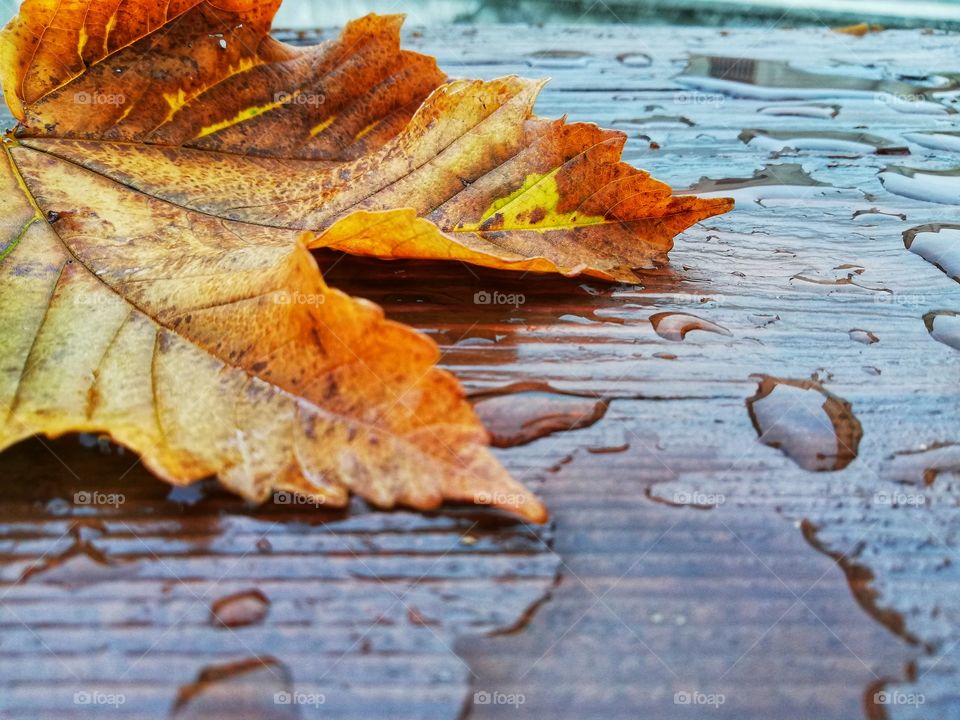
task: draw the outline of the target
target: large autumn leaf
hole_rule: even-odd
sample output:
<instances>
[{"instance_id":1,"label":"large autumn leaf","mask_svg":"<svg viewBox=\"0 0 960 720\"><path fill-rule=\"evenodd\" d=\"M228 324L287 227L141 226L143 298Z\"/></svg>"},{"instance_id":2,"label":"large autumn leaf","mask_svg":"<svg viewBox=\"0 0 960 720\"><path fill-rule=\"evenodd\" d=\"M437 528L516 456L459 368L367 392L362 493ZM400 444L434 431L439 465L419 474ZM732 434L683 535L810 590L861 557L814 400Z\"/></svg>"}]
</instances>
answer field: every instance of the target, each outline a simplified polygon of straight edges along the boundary
<instances>
[{"instance_id":1,"label":"large autumn leaf","mask_svg":"<svg viewBox=\"0 0 960 720\"><path fill-rule=\"evenodd\" d=\"M284 488L339 506L352 490L380 506L435 507L444 499L490 503L539 522L547 516L539 502L507 475L486 449L487 437L452 377L434 367L438 348L416 333L384 320L378 309L325 287L306 247L326 245L386 257L450 257L492 266L636 279L632 269L663 260L674 233L730 204L673 197L668 188L619 161L624 137L586 125L544 121L531 115L539 84L517 79L446 83L432 59L400 50L398 17L370 17L351 23L340 38L311 49L290 48L266 34L277 3L252 0L184 1L155 6L141 0L29 0L0 37L4 92L20 126L4 145L0 313L1 448L34 433L104 432L141 453L151 469L176 484L217 473L227 486L256 501Z\"/></svg>"},{"instance_id":2,"label":"large autumn leaf","mask_svg":"<svg viewBox=\"0 0 960 720\"><path fill-rule=\"evenodd\" d=\"M446 83L431 59L399 49L399 18L371 16L352 23L338 40L307 50L285 46L266 35L276 3L251 0L184 1L147 12L148 3L87 0L61 7L55 0L27 0L19 18L5 32L4 52L9 56L4 82L25 145L91 169L151 195L201 212L271 227L315 231L313 245L384 258L454 259L495 268L591 275L610 280L639 281L635 270L666 262L675 235L704 218L730 210L731 200L674 196L669 187L619 160L626 136L591 125L535 118L532 107L543 83L512 78Z\"/></svg>"},{"instance_id":3,"label":"large autumn leaf","mask_svg":"<svg viewBox=\"0 0 960 720\"><path fill-rule=\"evenodd\" d=\"M436 508L444 499L494 505L540 523L547 517L543 505L509 476L487 450L488 437L452 376L436 368L438 348L413 330L385 320L379 308L326 288L299 232L221 219L152 197L8 136L0 176L0 450L34 433L103 432L137 451L156 474L178 485L216 474L228 488L258 502L277 490L291 491L329 506L343 506L352 490L380 507ZM30 2L3 34L4 87L25 139L34 134L120 138L124 154L162 136L206 148L211 158L241 151L282 156L293 145L310 155L341 159L373 149L402 126L441 77L430 59L399 51L396 18L368 18L352 24L339 40L313 50L297 51L274 42L264 34L275 7L255 4L170 6L158 15L147 3L122 3L111 16L100 1L84 3ZM184 68L194 68L221 92L236 75L254 73L268 65L271 88L306 87L305 78L323 75L328 107L340 108L334 120L320 120L333 135L321 142L302 112L320 107L282 97L288 116L259 119L261 143L232 138L230 123L216 118L211 133L200 116L181 114L179 108L205 106L207 95ZM232 117L243 110L242 87L224 93L217 108ZM226 54L231 44L241 46L224 60L197 52L201 39ZM255 50L237 38L245 29L251 31Z\"/></svg>"},{"instance_id":4,"label":"large autumn leaf","mask_svg":"<svg viewBox=\"0 0 960 720\"><path fill-rule=\"evenodd\" d=\"M491 504L540 522L547 517L541 504L509 476L485 448L487 437L453 377L433 366L439 356L435 344L410 329L384 319L379 308L324 286L314 261L295 233L218 219L152 198L70 163L7 141L0 179L0 383L0 450L32 434L58 435L76 431L104 432L140 453L150 469L173 483L187 483L215 473L230 489L259 502L276 490L292 491L332 506L344 506L350 490L385 508L399 503L427 510L446 499Z\"/></svg>"}]
</instances>

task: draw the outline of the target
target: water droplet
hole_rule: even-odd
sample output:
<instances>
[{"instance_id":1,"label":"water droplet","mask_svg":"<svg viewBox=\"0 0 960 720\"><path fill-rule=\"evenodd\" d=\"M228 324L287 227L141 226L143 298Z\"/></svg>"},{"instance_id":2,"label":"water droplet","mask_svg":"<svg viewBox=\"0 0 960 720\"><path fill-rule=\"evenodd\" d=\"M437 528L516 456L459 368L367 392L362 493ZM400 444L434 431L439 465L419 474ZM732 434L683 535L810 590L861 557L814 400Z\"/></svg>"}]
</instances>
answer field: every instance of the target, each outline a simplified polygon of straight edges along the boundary
<instances>
[{"instance_id":1,"label":"water droplet","mask_svg":"<svg viewBox=\"0 0 960 720\"><path fill-rule=\"evenodd\" d=\"M496 345L496 341L492 339L483 337L465 337L455 343L456 347L488 347Z\"/></svg>"},{"instance_id":2,"label":"water droplet","mask_svg":"<svg viewBox=\"0 0 960 720\"><path fill-rule=\"evenodd\" d=\"M548 386L530 390L530 385L521 384L513 389L474 398L474 409L491 434L492 444L497 447L508 448L526 444L554 433L586 428L600 420L607 412L607 403L603 399L558 393Z\"/></svg>"},{"instance_id":3,"label":"water droplet","mask_svg":"<svg viewBox=\"0 0 960 720\"><path fill-rule=\"evenodd\" d=\"M208 666L202 669L194 683L181 687L172 714L173 720L205 720L209 718L231 718L255 720L294 720L300 717L299 704L278 702L276 697L289 697L293 691L291 673L287 667L271 657L254 657L231 663Z\"/></svg>"},{"instance_id":4,"label":"water droplet","mask_svg":"<svg viewBox=\"0 0 960 720\"><path fill-rule=\"evenodd\" d=\"M531 53L527 56L529 64L534 67L563 69L568 68L579 68L587 66L592 56L586 52L565 49L544 50Z\"/></svg>"},{"instance_id":5,"label":"water droplet","mask_svg":"<svg viewBox=\"0 0 960 720\"><path fill-rule=\"evenodd\" d=\"M412 625L425 627L434 626L439 624L436 620L427 617L414 607L411 606L407 608L407 614L408 620Z\"/></svg>"},{"instance_id":6,"label":"water droplet","mask_svg":"<svg viewBox=\"0 0 960 720\"><path fill-rule=\"evenodd\" d=\"M267 616L270 606L270 600L259 590L255 589L229 595L216 600L211 607L211 622L215 625L231 628L247 626L259 623Z\"/></svg>"},{"instance_id":7,"label":"water droplet","mask_svg":"<svg viewBox=\"0 0 960 720\"><path fill-rule=\"evenodd\" d=\"M762 129L746 129L738 135L741 141L753 147L772 152L777 152L788 149L861 154L902 155L910 154L908 148L878 135L845 131L770 131Z\"/></svg>"},{"instance_id":8,"label":"water droplet","mask_svg":"<svg viewBox=\"0 0 960 720\"><path fill-rule=\"evenodd\" d=\"M798 282L811 285L829 287L854 287L875 292L880 292L888 294L893 292L886 288L869 286L857 281L867 271L863 268L855 265L841 265L828 270L809 268L791 277L790 281L792 285Z\"/></svg>"},{"instance_id":9,"label":"water droplet","mask_svg":"<svg viewBox=\"0 0 960 720\"><path fill-rule=\"evenodd\" d=\"M559 316L558 321L565 323L581 325L594 325L598 323L598 320L570 313Z\"/></svg>"},{"instance_id":10,"label":"water droplet","mask_svg":"<svg viewBox=\"0 0 960 720\"><path fill-rule=\"evenodd\" d=\"M935 339L955 349L960 350L960 313L953 311L942 310L929 313L924 316L924 321L931 336Z\"/></svg>"},{"instance_id":11,"label":"water droplet","mask_svg":"<svg viewBox=\"0 0 960 720\"><path fill-rule=\"evenodd\" d=\"M952 152L960 152L960 132L954 132L929 131L927 132L918 132L904 133L903 136L906 140L930 149Z\"/></svg>"},{"instance_id":12,"label":"water droplet","mask_svg":"<svg viewBox=\"0 0 960 720\"><path fill-rule=\"evenodd\" d=\"M101 454L108 455L115 453L120 455L124 455L123 447L113 444L108 436L89 433L78 433L77 440L80 445L85 448L98 450Z\"/></svg>"},{"instance_id":13,"label":"water droplet","mask_svg":"<svg viewBox=\"0 0 960 720\"><path fill-rule=\"evenodd\" d=\"M927 486L933 485L939 476L945 474L960 475L960 443L937 443L932 445L913 450L898 452L890 460L885 470L885 474L890 480L900 483Z\"/></svg>"},{"instance_id":14,"label":"water droplet","mask_svg":"<svg viewBox=\"0 0 960 720\"><path fill-rule=\"evenodd\" d=\"M771 326L782 320L779 315L758 314L748 315L749 320L753 323L756 328L761 329Z\"/></svg>"},{"instance_id":15,"label":"water droplet","mask_svg":"<svg viewBox=\"0 0 960 720\"><path fill-rule=\"evenodd\" d=\"M868 218L875 221L889 218L903 222L907 221L907 217L906 213L887 212L874 207L869 209L858 210L854 212L851 219L856 220L863 218Z\"/></svg>"},{"instance_id":16,"label":"water droplet","mask_svg":"<svg viewBox=\"0 0 960 720\"><path fill-rule=\"evenodd\" d=\"M674 342L682 342L691 331L702 331L732 337L732 333L724 327L690 314L665 312L652 315L649 319L658 335L667 340Z\"/></svg>"},{"instance_id":17,"label":"water droplet","mask_svg":"<svg viewBox=\"0 0 960 720\"><path fill-rule=\"evenodd\" d=\"M617 60L628 67L650 67L653 63L653 58L649 55L645 53L625 53L617 56Z\"/></svg>"},{"instance_id":18,"label":"water droplet","mask_svg":"<svg viewBox=\"0 0 960 720\"><path fill-rule=\"evenodd\" d=\"M803 104L784 103L759 108L757 112L761 114L776 116L790 116L811 118L830 119L834 118L840 113L840 105L834 104L815 103Z\"/></svg>"},{"instance_id":19,"label":"water droplet","mask_svg":"<svg viewBox=\"0 0 960 720\"><path fill-rule=\"evenodd\" d=\"M74 506L69 502L63 498L56 497L58 498L52 498L45 503L44 507L46 512L51 515L58 516L65 516L70 515Z\"/></svg>"},{"instance_id":20,"label":"water droplet","mask_svg":"<svg viewBox=\"0 0 960 720\"><path fill-rule=\"evenodd\" d=\"M960 282L960 225L936 224L929 224L912 228L904 233L903 240L905 247L937 267L955 280Z\"/></svg>"},{"instance_id":21,"label":"water droplet","mask_svg":"<svg viewBox=\"0 0 960 720\"><path fill-rule=\"evenodd\" d=\"M950 79L938 86L924 86L912 83L847 75L815 73L794 68L784 61L701 55L691 55L685 70L677 79L681 84L733 96L765 100L804 100L808 99L881 98L897 110L944 114L954 112L950 108L935 101L932 93L946 91L958 85L957 81Z\"/></svg>"},{"instance_id":22,"label":"water droplet","mask_svg":"<svg viewBox=\"0 0 960 720\"><path fill-rule=\"evenodd\" d=\"M874 333L860 329L854 329L849 331L850 339L856 342L868 345L874 344L879 342L879 338Z\"/></svg>"},{"instance_id":23,"label":"water droplet","mask_svg":"<svg viewBox=\"0 0 960 720\"><path fill-rule=\"evenodd\" d=\"M747 400L749 413L761 441L768 446L779 449L801 467L815 472L836 471L847 467L857 456L862 433L861 425L853 413L850 403L830 393L816 380L790 380L761 375L757 394Z\"/></svg>"},{"instance_id":24,"label":"water droplet","mask_svg":"<svg viewBox=\"0 0 960 720\"><path fill-rule=\"evenodd\" d=\"M923 170L900 166L888 166L879 174L879 178L887 191L902 196L923 201L952 205L960 204L960 168L944 170Z\"/></svg>"},{"instance_id":25,"label":"water droplet","mask_svg":"<svg viewBox=\"0 0 960 720\"><path fill-rule=\"evenodd\" d=\"M657 114L645 117L639 117L628 119L616 119L613 121L614 125L627 125L637 127L655 127L674 126L679 125L689 127L694 127L696 123L684 116Z\"/></svg>"},{"instance_id":26,"label":"water droplet","mask_svg":"<svg viewBox=\"0 0 960 720\"><path fill-rule=\"evenodd\" d=\"M206 483L202 481L185 486L173 486L167 495L167 500L189 506L194 506L205 498L206 492L208 487Z\"/></svg>"}]
</instances>

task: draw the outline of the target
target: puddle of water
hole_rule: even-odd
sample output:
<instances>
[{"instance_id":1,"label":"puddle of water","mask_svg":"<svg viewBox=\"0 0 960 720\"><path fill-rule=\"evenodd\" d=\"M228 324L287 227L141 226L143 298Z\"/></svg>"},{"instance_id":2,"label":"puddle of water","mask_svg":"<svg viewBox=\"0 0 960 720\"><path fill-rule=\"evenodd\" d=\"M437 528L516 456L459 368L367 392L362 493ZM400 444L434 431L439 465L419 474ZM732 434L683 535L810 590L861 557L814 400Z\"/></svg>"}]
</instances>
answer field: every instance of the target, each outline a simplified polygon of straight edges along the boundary
<instances>
[{"instance_id":1,"label":"puddle of water","mask_svg":"<svg viewBox=\"0 0 960 720\"><path fill-rule=\"evenodd\" d=\"M624 486L637 482L649 487L672 479L645 441L622 455L602 457L582 455L547 480L544 492L555 493L558 555L562 556L564 577L549 602L541 607L525 632L497 638L461 638L455 648L471 668L473 685L466 697L463 719L494 720L505 718L616 718L641 717L652 720L742 720L746 718L783 718L831 720L862 718L867 687L879 678L901 678L903 664L918 654L865 614L851 596L847 579L826 556L812 551L796 529L771 513L736 511L730 501L709 512L697 512L710 496L684 492L691 485L670 483L677 492L659 493L666 502L624 493ZM722 692L727 704L700 708L675 702L677 691ZM478 703L476 696L493 691L524 693L525 705L519 709ZM790 691L784 692L784 656L790 661ZM695 450L678 462L697 465ZM802 594L806 607L797 607L796 598ZM604 607L596 607L599 594L604 596ZM830 693L815 690L829 684Z\"/></svg>"},{"instance_id":2,"label":"puddle of water","mask_svg":"<svg viewBox=\"0 0 960 720\"><path fill-rule=\"evenodd\" d=\"M229 595L218 599L211 604L211 621L214 625L232 628L247 626L257 624L263 621L269 612L270 602L266 595L259 590L254 589Z\"/></svg>"},{"instance_id":3,"label":"puddle of water","mask_svg":"<svg viewBox=\"0 0 960 720\"><path fill-rule=\"evenodd\" d=\"M936 443L916 450L903 451L895 454L890 460L885 469L886 475L890 480L900 483L921 486L932 486L939 476L947 474L960 476L960 443Z\"/></svg>"},{"instance_id":4,"label":"puddle of water","mask_svg":"<svg viewBox=\"0 0 960 720\"><path fill-rule=\"evenodd\" d=\"M79 529L75 528L73 532L75 537L74 543L64 552L55 556L47 557L25 570L20 579L22 583L38 578L47 584L78 586L123 579L135 576L139 569L139 564L134 562L118 562L109 558L88 539L81 536Z\"/></svg>"},{"instance_id":5,"label":"puddle of water","mask_svg":"<svg viewBox=\"0 0 960 720\"><path fill-rule=\"evenodd\" d=\"M960 225L936 224L929 224L910 229L904 233L903 238L904 245L907 249L923 258L960 283Z\"/></svg>"},{"instance_id":6,"label":"puddle of water","mask_svg":"<svg viewBox=\"0 0 960 720\"><path fill-rule=\"evenodd\" d=\"M842 131L770 131L762 129L747 129L739 134L739 139L749 146L773 152L789 149L864 154L895 155L910 155L908 148L883 137L874 134Z\"/></svg>"},{"instance_id":7,"label":"puddle of water","mask_svg":"<svg viewBox=\"0 0 960 720\"><path fill-rule=\"evenodd\" d=\"M734 96L765 100L790 100L880 97L899 110L944 114L956 112L933 99L933 93L951 90L958 83L951 81L938 86L923 86L911 83L846 75L814 73L794 68L784 61L701 55L691 55L686 68L678 80L683 84L704 90L718 92Z\"/></svg>"},{"instance_id":8,"label":"puddle of water","mask_svg":"<svg viewBox=\"0 0 960 720\"><path fill-rule=\"evenodd\" d=\"M181 688L171 715L173 720L209 720L213 719L250 720L293 720L301 717L298 704L283 701L292 697L292 680L289 668L271 657L254 657L231 663L207 666L199 674L196 681Z\"/></svg>"},{"instance_id":9,"label":"puddle of water","mask_svg":"<svg viewBox=\"0 0 960 720\"><path fill-rule=\"evenodd\" d=\"M960 205L960 168L941 170L923 170L901 166L889 166L879 173L879 178L885 189L889 192L916 200L952 205Z\"/></svg>"},{"instance_id":10,"label":"puddle of water","mask_svg":"<svg viewBox=\"0 0 960 720\"><path fill-rule=\"evenodd\" d=\"M880 604L880 595L874 586L875 576L870 568L860 563L852 555L832 551L823 544L817 536L819 528L809 521L805 520L800 524L803 535L809 544L820 552L834 559L845 574L852 593L857 602L866 613L910 645L920 645L919 639L907 630L906 621L903 615ZM870 713L867 718L886 718L886 712L880 715ZM884 711L884 707L878 707L879 711Z\"/></svg>"},{"instance_id":11,"label":"puddle of water","mask_svg":"<svg viewBox=\"0 0 960 720\"><path fill-rule=\"evenodd\" d=\"M879 342L879 338L872 332L860 329L854 329L849 332L850 340L867 345L871 345Z\"/></svg>"},{"instance_id":12,"label":"puddle of water","mask_svg":"<svg viewBox=\"0 0 960 720\"><path fill-rule=\"evenodd\" d=\"M960 350L960 312L943 310L928 313L924 317L924 321L929 333L934 339L955 349Z\"/></svg>"},{"instance_id":13,"label":"puddle of water","mask_svg":"<svg viewBox=\"0 0 960 720\"><path fill-rule=\"evenodd\" d=\"M748 411L761 441L767 445L778 449L804 469L816 472L830 472L844 469L857 457L862 429L848 402L829 392L816 380L792 380L759 375L758 393L747 400Z\"/></svg>"},{"instance_id":14,"label":"puddle of water","mask_svg":"<svg viewBox=\"0 0 960 720\"><path fill-rule=\"evenodd\" d=\"M783 198L819 197L825 194L840 192L840 188L813 179L798 163L768 164L753 173L751 178L730 178L714 179L703 177L695 184L677 193L682 194L695 194L707 197L733 197L738 203L768 199Z\"/></svg>"},{"instance_id":15,"label":"puddle of water","mask_svg":"<svg viewBox=\"0 0 960 720\"><path fill-rule=\"evenodd\" d=\"M729 330L715 323L703 319L691 314L683 313L665 312L652 315L649 319L654 329L659 336L671 342L682 342L690 332L701 331L732 337L733 335Z\"/></svg>"},{"instance_id":16,"label":"puddle of water","mask_svg":"<svg viewBox=\"0 0 960 720\"><path fill-rule=\"evenodd\" d=\"M533 389L525 389L523 385L513 389L478 397L473 400L475 410L491 436L492 443L495 447L508 448L527 444L552 434L589 427L604 417L608 406L606 401L593 397L584 397L559 393L546 385Z\"/></svg>"}]
</instances>

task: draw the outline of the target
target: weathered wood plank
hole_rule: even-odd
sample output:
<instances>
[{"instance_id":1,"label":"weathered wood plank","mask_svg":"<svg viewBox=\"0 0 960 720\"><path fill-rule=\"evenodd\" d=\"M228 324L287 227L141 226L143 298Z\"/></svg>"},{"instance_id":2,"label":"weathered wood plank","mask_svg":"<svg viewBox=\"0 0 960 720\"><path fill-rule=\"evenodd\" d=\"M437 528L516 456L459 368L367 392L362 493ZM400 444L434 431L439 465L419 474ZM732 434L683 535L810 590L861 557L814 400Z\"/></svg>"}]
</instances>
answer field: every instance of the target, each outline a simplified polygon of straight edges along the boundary
<instances>
[{"instance_id":1,"label":"weathered wood plank","mask_svg":"<svg viewBox=\"0 0 960 720\"><path fill-rule=\"evenodd\" d=\"M444 362L476 393L530 380L611 400L606 416L591 427L499 452L511 471L537 488L556 515L553 528L537 531L473 509L450 509L434 516L371 513L358 504L341 515L294 507L248 508L212 489L179 503L127 456L80 448L73 439L28 443L0 457L6 493L0 514L0 717L102 717L105 707L74 703L74 693L123 693L122 717L165 717L204 668L253 657L276 658L218 683L180 707L183 717L212 697L225 715L291 717L272 694L291 689L324 697L324 704L298 706L301 717L394 718L788 717L847 720L852 717L960 718L957 671L960 618L956 468L923 487L924 464L893 464L893 453L959 440L958 351L931 338L922 318L930 310L960 310L960 285L904 246L902 232L921 224L958 221L958 207L913 200L888 192L876 174L890 163L932 169L960 165L960 154L919 147L904 134L955 127L954 115L906 113L876 97L818 99L841 108L835 117L796 117L759 112L778 101L709 93L677 82L690 53L799 60L812 71L890 77L959 71L955 36L891 32L857 39L821 31L733 31L579 27L568 29L489 28L416 31L408 40L459 75L491 77L512 72L553 75L540 112L621 127L630 135L626 158L682 188L707 178L748 178L767 165L799 164L821 187L745 189L738 210L681 237L669 267L651 274L644 288L611 287L579 280L511 276L458 266L321 257L331 284L382 303L394 317L422 328L444 345ZM758 391L756 373L803 380L816 373L829 391L850 402L863 431L857 459L840 472L811 473L759 440L745 402ZM775 153L737 139L747 127L774 132L865 131L910 148L911 156L890 157L831 149ZM271 601L265 620L230 632L210 621L210 605L220 597L255 587ZM663 312L690 313L728 329L730 336L695 331L677 343L658 335L649 318ZM777 409L788 436L816 409L792 394ZM472 299L481 289L526 295L520 308L477 306ZM881 688L922 693L926 703L877 706L873 695ZM78 504L74 492L124 493L121 506ZM675 693L723 694L720 708L676 704ZM474 703L475 692L524 694L523 706ZM856 342L852 329L875 333L876 344ZM815 413L811 428L831 428Z\"/></svg>"}]
</instances>

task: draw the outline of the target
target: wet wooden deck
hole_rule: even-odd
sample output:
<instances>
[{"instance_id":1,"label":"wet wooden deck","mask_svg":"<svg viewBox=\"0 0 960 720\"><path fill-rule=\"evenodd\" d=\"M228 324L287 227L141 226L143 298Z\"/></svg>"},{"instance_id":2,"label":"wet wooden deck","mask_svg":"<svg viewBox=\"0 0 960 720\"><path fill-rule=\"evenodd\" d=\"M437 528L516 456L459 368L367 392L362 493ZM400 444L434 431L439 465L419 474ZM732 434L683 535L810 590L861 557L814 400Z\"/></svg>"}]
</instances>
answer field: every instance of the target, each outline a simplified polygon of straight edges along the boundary
<instances>
[{"instance_id":1,"label":"wet wooden deck","mask_svg":"<svg viewBox=\"0 0 960 720\"><path fill-rule=\"evenodd\" d=\"M74 438L28 442L0 457L5 497L0 510L0 718L403 718L603 718L874 719L949 720L960 717L960 583L958 498L960 353L950 311L960 311L957 258L948 233L926 234L907 251L903 233L927 224L960 223L960 197L950 176L884 175L891 190L955 201L942 205L890 192L877 174L889 165L942 170L960 165L960 153L917 145L947 142L914 133L955 128L950 102L908 88L942 81L924 75L960 71L956 36L899 32L855 38L825 31L715 31L576 27L569 29L494 28L412 31L408 40L457 76L552 75L539 112L621 128L631 135L626 158L679 187L738 178L752 180L698 185L737 191L739 208L680 237L671 263L639 289L557 278L517 277L453 265L321 258L331 284L382 303L392 316L426 330L445 348L444 362L478 396L518 383L547 383L565 396L520 395L515 406L531 414L596 411L582 396L606 400L606 414L590 426L499 451L508 468L539 492L555 514L550 528L532 528L466 507L428 516L371 512L359 504L340 514L281 504L253 510L211 486L173 494L117 448L83 446ZM825 87L798 93L677 80L690 54L796 61L807 71L909 83L882 97ZM727 63L726 79L776 82L782 67ZM480 291L525 295L520 307L474 304ZM878 153L833 132L875 135ZM822 384L762 384L758 375Z\"/></svg>"}]
</instances>

